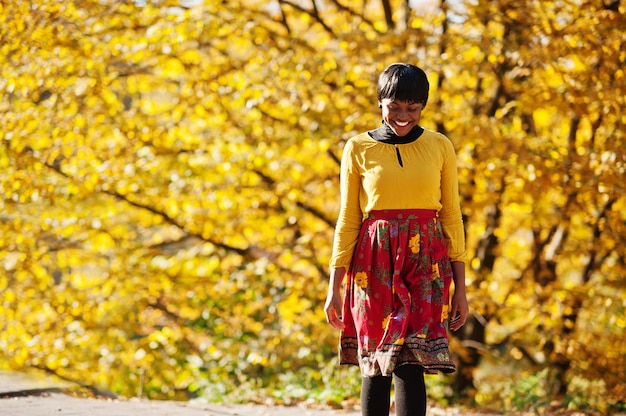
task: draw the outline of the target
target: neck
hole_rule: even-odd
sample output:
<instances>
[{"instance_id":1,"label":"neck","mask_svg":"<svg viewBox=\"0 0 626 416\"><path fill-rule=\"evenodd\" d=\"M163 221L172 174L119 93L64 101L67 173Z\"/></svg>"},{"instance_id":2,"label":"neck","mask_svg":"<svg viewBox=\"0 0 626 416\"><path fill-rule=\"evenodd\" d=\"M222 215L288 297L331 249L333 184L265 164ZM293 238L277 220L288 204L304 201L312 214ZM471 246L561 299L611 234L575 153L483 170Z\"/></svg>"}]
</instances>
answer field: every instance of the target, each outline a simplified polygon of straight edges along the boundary
<instances>
[{"instance_id":1,"label":"neck","mask_svg":"<svg viewBox=\"0 0 626 416\"><path fill-rule=\"evenodd\" d=\"M369 136L380 142L391 144L405 144L410 143L416 140L420 137L424 130L421 126L415 126L409 133L404 136L399 136L394 133L390 126L383 121L383 125L377 129L368 132Z\"/></svg>"}]
</instances>

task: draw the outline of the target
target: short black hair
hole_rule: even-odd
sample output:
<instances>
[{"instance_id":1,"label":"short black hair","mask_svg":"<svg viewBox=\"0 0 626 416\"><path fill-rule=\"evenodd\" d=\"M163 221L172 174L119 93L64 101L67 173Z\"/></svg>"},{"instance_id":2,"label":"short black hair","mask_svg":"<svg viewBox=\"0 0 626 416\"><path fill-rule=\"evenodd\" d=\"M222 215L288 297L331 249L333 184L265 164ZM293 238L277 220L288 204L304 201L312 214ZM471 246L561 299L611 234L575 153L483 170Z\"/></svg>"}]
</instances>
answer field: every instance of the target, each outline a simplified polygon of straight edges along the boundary
<instances>
[{"instance_id":1,"label":"short black hair","mask_svg":"<svg viewBox=\"0 0 626 416\"><path fill-rule=\"evenodd\" d=\"M429 89L429 83L425 72L420 68L412 64L400 63L395 63L390 65L380 74L377 89L377 98L379 103L386 99L390 99L394 101L402 101L410 103L421 103L424 107L428 101Z\"/></svg>"}]
</instances>

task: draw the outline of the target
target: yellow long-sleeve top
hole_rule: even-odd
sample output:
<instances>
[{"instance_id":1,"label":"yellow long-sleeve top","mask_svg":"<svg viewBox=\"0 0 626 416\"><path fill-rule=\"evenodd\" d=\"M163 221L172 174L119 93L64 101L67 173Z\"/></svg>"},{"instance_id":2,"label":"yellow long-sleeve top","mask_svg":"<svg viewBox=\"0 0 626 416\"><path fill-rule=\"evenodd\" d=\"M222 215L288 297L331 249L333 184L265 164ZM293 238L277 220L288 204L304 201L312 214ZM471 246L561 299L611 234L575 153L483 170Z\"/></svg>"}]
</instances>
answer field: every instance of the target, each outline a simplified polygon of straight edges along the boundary
<instances>
[{"instance_id":1,"label":"yellow long-sleeve top","mask_svg":"<svg viewBox=\"0 0 626 416\"><path fill-rule=\"evenodd\" d=\"M350 265L362 222L372 210L398 209L430 209L438 211L448 250L448 255L451 261L465 261L465 238L459 198L456 156L452 142L443 134L424 129L422 135L411 143L395 145L377 141L366 133L362 133L349 139L344 148L341 164L340 183L340 209L336 226L330 268L344 267L348 269Z\"/></svg>"}]
</instances>

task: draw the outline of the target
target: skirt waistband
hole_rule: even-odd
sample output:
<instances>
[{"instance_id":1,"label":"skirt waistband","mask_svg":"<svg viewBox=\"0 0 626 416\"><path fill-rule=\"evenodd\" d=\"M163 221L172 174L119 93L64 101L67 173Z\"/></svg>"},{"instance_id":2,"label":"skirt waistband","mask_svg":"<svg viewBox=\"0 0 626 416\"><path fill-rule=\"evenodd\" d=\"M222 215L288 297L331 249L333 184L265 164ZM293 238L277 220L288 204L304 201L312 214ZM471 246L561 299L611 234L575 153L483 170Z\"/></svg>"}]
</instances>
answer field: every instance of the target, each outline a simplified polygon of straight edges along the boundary
<instances>
[{"instance_id":1,"label":"skirt waistband","mask_svg":"<svg viewBox=\"0 0 626 416\"><path fill-rule=\"evenodd\" d=\"M397 219L401 220L421 218L424 219L434 218L438 217L438 211L434 210L422 209L399 209L395 210L374 210L369 212L367 219L370 220L382 219L385 220Z\"/></svg>"}]
</instances>

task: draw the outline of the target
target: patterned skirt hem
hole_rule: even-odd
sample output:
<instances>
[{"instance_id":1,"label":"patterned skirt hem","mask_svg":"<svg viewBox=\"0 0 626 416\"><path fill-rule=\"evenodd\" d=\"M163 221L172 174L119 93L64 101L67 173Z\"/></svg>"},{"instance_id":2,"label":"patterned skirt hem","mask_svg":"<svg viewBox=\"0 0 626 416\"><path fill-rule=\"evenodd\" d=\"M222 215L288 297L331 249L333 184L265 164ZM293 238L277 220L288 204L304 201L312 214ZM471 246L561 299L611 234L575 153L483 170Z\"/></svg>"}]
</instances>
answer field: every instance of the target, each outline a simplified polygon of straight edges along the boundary
<instances>
[{"instance_id":1,"label":"patterned skirt hem","mask_svg":"<svg viewBox=\"0 0 626 416\"><path fill-rule=\"evenodd\" d=\"M407 340L404 345L385 345L377 350L364 354L359 354L356 338L342 338L339 359L341 365L352 365L359 366L363 377L372 377L380 375L391 376L395 368L407 364L418 365L422 367L425 374L452 373L456 371L456 367L450 356L447 338L429 340L418 338Z\"/></svg>"}]
</instances>

